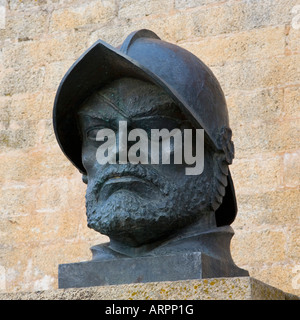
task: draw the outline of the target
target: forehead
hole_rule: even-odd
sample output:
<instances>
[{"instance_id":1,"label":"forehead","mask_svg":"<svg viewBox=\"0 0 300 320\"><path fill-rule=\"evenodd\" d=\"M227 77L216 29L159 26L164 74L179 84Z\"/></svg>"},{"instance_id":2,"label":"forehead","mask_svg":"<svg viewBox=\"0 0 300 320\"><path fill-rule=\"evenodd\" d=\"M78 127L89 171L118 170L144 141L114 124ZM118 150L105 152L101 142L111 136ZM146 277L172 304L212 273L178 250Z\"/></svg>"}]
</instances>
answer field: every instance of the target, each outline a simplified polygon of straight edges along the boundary
<instances>
[{"instance_id":1,"label":"forehead","mask_svg":"<svg viewBox=\"0 0 300 320\"><path fill-rule=\"evenodd\" d=\"M95 93L85 101L79 111L79 115L86 115L94 117L108 118L109 119L117 117L121 115L127 117L134 117L152 115L169 115L182 117L182 114L171 98L160 88L153 84L136 79L128 78L121 78Z\"/></svg>"}]
</instances>

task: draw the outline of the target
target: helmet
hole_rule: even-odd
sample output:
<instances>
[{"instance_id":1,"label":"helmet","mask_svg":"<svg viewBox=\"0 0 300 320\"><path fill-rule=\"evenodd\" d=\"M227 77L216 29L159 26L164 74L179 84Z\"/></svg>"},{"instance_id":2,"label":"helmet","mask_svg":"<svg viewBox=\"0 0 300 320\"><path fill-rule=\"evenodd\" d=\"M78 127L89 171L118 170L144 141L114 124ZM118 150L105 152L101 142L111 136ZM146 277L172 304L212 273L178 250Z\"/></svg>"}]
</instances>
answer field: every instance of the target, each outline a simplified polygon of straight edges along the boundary
<instances>
[{"instance_id":1,"label":"helmet","mask_svg":"<svg viewBox=\"0 0 300 320\"><path fill-rule=\"evenodd\" d=\"M53 112L53 122L55 135L62 150L69 160L84 174L86 173L81 160L81 142L76 120L76 112L86 98L99 89L117 79L124 77L131 77L150 82L164 89L170 96L196 128L204 128L206 141L218 151L223 154L228 164L232 163L233 155L233 147L226 103L224 95L219 83L209 68L192 53L176 45L163 41L152 31L144 29L131 33L120 47L115 48L100 40L95 43L84 53L78 59L69 69L60 84L56 94ZM227 184L222 204L216 211L216 220L218 226L231 224L234 220L237 212L236 200L233 183L228 169Z\"/></svg>"}]
</instances>

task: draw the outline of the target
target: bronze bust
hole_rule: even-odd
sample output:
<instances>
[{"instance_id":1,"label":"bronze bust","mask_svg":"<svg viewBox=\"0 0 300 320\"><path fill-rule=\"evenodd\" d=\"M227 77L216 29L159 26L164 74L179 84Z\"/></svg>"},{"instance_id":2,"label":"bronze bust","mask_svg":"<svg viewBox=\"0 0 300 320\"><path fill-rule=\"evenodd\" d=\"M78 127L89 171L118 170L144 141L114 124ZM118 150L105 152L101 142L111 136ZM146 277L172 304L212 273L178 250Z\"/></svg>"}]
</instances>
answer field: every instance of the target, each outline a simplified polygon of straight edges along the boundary
<instances>
[{"instance_id":1,"label":"bronze bust","mask_svg":"<svg viewBox=\"0 0 300 320\"><path fill-rule=\"evenodd\" d=\"M248 275L247 271L237 267L232 260L230 253L230 240L234 233L230 225L235 219L237 208L233 183L228 166L232 163L234 152L225 99L218 81L207 66L191 53L175 45L163 41L150 30L140 30L129 35L120 47L114 48L99 40L77 60L64 77L57 92L53 114L54 131L59 144L64 153L83 175L83 181L87 183L86 204L88 226L101 233L109 236L110 242L92 247L93 261L59 265L59 287L68 287L211 277ZM154 145L148 138L153 133L171 132L175 135L160 136L157 141L160 153L154 157ZM202 130L203 134L202 166L198 156L198 134ZM126 123L126 131L120 128ZM186 153L188 144L190 155ZM101 138L99 132L105 132ZM166 267L161 267L163 260ZM186 136L189 132L190 141Z\"/></svg>"}]
</instances>

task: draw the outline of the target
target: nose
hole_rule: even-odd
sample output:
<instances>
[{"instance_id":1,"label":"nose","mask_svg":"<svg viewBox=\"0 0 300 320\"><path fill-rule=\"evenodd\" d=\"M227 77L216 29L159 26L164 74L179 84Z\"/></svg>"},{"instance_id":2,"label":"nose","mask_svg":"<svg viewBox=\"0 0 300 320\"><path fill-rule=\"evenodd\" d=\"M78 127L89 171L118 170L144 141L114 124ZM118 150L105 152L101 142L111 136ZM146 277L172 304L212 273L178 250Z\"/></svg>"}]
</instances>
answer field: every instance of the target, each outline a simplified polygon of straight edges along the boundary
<instances>
[{"instance_id":1,"label":"nose","mask_svg":"<svg viewBox=\"0 0 300 320\"><path fill-rule=\"evenodd\" d=\"M128 163L128 147L130 147L130 144L128 144L128 121L127 119L125 120L120 120L118 125L118 129L116 135L116 159L117 163L121 164L125 164Z\"/></svg>"},{"instance_id":2,"label":"nose","mask_svg":"<svg viewBox=\"0 0 300 320\"><path fill-rule=\"evenodd\" d=\"M119 121L119 129L116 135L116 145L117 143L116 152L116 160L118 164L125 164L129 163L134 164L140 163L145 164L149 164L148 153L148 136L145 130L133 127L129 121L125 121L121 120L123 121Z\"/></svg>"}]
</instances>

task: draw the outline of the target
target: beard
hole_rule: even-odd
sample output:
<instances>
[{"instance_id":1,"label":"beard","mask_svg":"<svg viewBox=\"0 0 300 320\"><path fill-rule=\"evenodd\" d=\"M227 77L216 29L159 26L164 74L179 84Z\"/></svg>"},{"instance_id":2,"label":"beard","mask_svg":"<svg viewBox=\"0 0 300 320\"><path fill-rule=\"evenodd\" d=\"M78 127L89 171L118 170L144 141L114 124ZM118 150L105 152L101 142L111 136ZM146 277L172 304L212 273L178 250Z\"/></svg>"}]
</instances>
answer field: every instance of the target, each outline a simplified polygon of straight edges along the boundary
<instances>
[{"instance_id":1,"label":"beard","mask_svg":"<svg viewBox=\"0 0 300 320\"><path fill-rule=\"evenodd\" d=\"M86 196L86 207L88 227L108 236L112 239L127 245L135 247L156 241L169 236L173 233L195 222L203 215L209 211L210 199L209 184L204 174L197 176L185 176L180 179L171 178L163 175L150 166L132 165L127 164L125 165L111 165L105 169L99 175L99 177L88 184ZM104 183L111 177L121 177L123 176L133 176L143 180L143 182L135 181L130 184L121 184L114 189Z\"/></svg>"}]
</instances>

